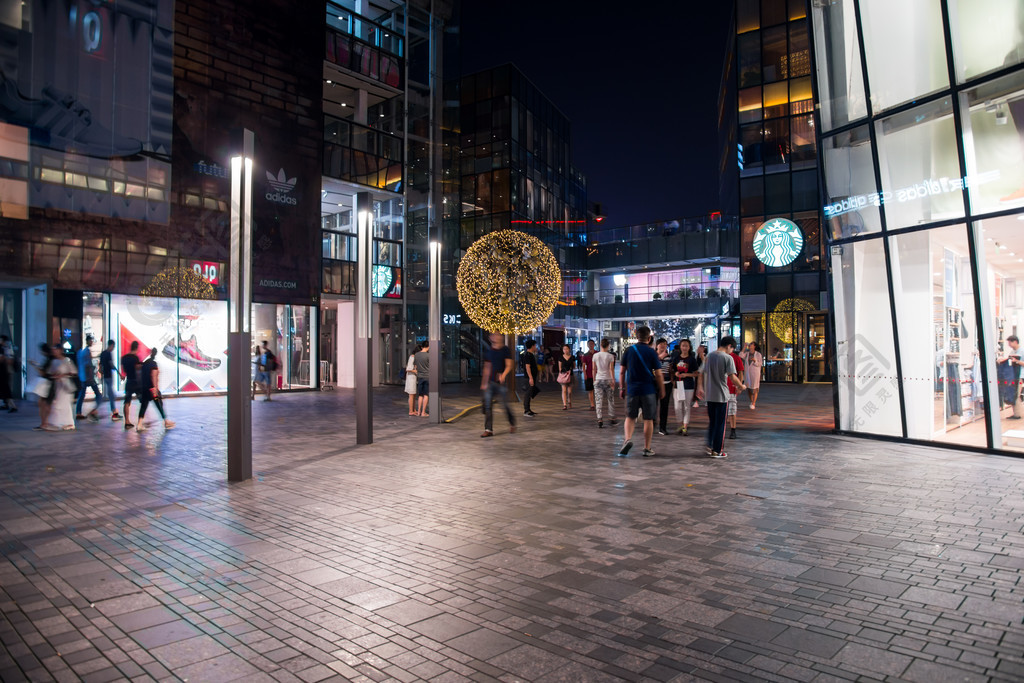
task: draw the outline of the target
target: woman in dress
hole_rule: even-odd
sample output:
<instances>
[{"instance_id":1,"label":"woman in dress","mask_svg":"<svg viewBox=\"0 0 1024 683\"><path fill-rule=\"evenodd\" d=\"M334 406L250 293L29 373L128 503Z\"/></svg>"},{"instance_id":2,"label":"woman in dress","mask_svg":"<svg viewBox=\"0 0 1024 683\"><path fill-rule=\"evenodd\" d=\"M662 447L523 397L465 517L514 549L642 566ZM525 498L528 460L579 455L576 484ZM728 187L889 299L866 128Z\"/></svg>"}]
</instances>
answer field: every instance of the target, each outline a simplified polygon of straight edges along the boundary
<instances>
[{"instance_id":1,"label":"woman in dress","mask_svg":"<svg viewBox=\"0 0 1024 683\"><path fill-rule=\"evenodd\" d=\"M59 348L55 345L52 350L52 356L47 366L47 373L53 383L54 388L52 405L49 412L48 421L44 428L50 431L62 430L66 431L75 430L74 412L72 405L76 397L77 391L70 377L77 375L77 371L68 358L64 357Z\"/></svg>"},{"instance_id":2,"label":"woman in dress","mask_svg":"<svg viewBox=\"0 0 1024 683\"><path fill-rule=\"evenodd\" d=\"M415 409L417 392L417 377L415 369L415 354L422 350L422 344L417 344L413 352L408 359L406 368L405 387L405 391L408 395L409 405L409 415L414 416L419 415Z\"/></svg>"},{"instance_id":3,"label":"woman in dress","mask_svg":"<svg viewBox=\"0 0 1024 683\"><path fill-rule=\"evenodd\" d=\"M562 355L558 359L558 381L561 386L563 405L563 410L571 409L572 405L571 401L573 378L573 371L576 366L576 358L572 353L569 345L565 343L562 347Z\"/></svg>"},{"instance_id":4,"label":"woman in dress","mask_svg":"<svg viewBox=\"0 0 1024 683\"><path fill-rule=\"evenodd\" d=\"M759 391L759 386L762 372L763 362L763 356L755 342L750 342L745 353L744 364L744 380L747 387L747 391L750 402L750 409L756 409L756 403Z\"/></svg>"}]
</instances>

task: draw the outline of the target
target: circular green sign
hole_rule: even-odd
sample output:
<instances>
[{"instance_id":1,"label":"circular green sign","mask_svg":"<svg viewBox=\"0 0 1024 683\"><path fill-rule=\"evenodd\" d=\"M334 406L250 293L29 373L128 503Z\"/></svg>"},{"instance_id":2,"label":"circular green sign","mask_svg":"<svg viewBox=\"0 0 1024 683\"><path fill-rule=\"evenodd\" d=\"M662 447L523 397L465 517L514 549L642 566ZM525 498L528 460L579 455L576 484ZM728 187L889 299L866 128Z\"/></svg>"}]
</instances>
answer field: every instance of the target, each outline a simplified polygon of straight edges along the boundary
<instances>
[{"instance_id":1,"label":"circular green sign","mask_svg":"<svg viewBox=\"0 0 1024 683\"><path fill-rule=\"evenodd\" d=\"M790 264L801 254L804 241L804 237L799 227L791 221L783 218L775 218L767 221L758 228L754 235L752 246L755 256L768 267L782 267Z\"/></svg>"}]
</instances>

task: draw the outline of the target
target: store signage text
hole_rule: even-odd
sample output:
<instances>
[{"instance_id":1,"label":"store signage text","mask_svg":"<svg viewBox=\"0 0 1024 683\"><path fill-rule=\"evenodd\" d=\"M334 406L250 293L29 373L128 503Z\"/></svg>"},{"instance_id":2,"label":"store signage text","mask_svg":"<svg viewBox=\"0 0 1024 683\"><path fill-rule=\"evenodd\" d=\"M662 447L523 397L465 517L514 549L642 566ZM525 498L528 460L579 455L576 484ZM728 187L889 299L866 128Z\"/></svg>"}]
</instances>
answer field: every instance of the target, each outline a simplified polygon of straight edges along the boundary
<instances>
[{"instance_id":1,"label":"store signage text","mask_svg":"<svg viewBox=\"0 0 1024 683\"><path fill-rule=\"evenodd\" d=\"M446 325L460 326L462 323L461 314L443 314L443 323Z\"/></svg>"},{"instance_id":2,"label":"store signage text","mask_svg":"<svg viewBox=\"0 0 1024 683\"><path fill-rule=\"evenodd\" d=\"M211 284L216 286L220 284L219 279L219 274L221 270L221 264L212 262L198 261L191 261L190 266L193 271L202 278Z\"/></svg>"},{"instance_id":3,"label":"store signage text","mask_svg":"<svg viewBox=\"0 0 1024 683\"><path fill-rule=\"evenodd\" d=\"M884 204L896 202L900 203L962 190L984 184L999 179L1000 171L994 170L985 173L959 178L950 178L946 177L926 179L912 185L900 189L853 196L823 207L826 219L858 210L869 205L878 207Z\"/></svg>"},{"instance_id":4,"label":"store signage text","mask_svg":"<svg viewBox=\"0 0 1024 683\"><path fill-rule=\"evenodd\" d=\"M789 220L782 218L774 218L763 223L754 234L752 246L754 254L761 262L770 267L782 267L790 264L801 254L804 241L803 233L796 224Z\"/></svg>"},{"instance_id":5,"label":"store signage text","mask_svg":"<svg viewBox=\"0 0 1024 683\"><path fill-rule=\"evenodd\" d=\"M208 164L203 160L193 165L194 170L200 174L220 178L228 178L230 174L228 169L216 163Z\"/></svg>"},{"instance_id":6,"label":"store signage text","mask_svg":"<svg viewBox=\"0 0 1024 683\"><path fill-rule=\"evenodd\" d=\"M290 281L266 279L261 279L258 284L262 287L281 289L297 289L299 284L295 281Z\"/></svg>"}]
</instances>

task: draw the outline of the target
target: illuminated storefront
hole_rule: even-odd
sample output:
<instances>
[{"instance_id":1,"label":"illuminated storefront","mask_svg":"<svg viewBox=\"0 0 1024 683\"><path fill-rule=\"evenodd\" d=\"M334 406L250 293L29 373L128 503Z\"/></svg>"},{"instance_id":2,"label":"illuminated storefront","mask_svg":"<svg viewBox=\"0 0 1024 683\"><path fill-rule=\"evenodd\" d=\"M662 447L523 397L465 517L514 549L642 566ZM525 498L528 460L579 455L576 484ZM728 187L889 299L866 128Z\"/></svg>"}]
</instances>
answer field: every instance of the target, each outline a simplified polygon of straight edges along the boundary
<instances>
[{"instance_id":1,"label":"illuminated storefront","mask_svg":"<svg viewBox=\"0 0 1024 683\"><path fill-rule=\"evenodd\" d=\"M1024 68L1024 8L1017 0L910 0L894 4L841 1L812 6L824 189L822 207L829 239L829 261L834 300L837 420L844 431L1024 452L1019 393L1020 367L1007 360L1017 354L1012 337L1024 335Z\"/></svg>"}]
</instances>

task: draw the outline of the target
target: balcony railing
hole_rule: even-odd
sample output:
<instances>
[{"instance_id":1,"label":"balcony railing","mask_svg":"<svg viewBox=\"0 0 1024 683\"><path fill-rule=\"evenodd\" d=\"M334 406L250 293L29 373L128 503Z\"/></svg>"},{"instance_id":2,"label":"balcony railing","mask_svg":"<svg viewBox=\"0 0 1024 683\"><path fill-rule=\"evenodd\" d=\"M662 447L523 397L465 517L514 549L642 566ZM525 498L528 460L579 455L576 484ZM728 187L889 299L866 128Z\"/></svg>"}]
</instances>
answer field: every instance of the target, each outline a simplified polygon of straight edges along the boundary
<instances>
[{"instance_id":1,"label":"balcony railing","mask_svg":"<svg viewBox=\"0 0 1024 683\"><path fill-rule=\"evenodd\" d=\"M668 287L657 286L641 287L619 287L597 290L591 294L581 297L581 303L599 304L634 303L713 298L734 298L738 296L739 286L737 282L726 282L714 283L702 282L698 283L675 285Z\"/></svg>"},{"instance_id":2,"label":"balcony railing","mask_svg":"<svg viewBox=\"0 0 1024 683\"><path fill-rule=\"evenodd\" d=\"M341 33L355 38L372 47L379 48L385 52L396 57L404 57L404 38L400 27L401 15L393 11L371 19L357 13L353 3L343 0L339 2L326 2L326 22L329 27Z\"/></svg>"},{"instance_id":3,"label":"balcony railing","mask_svg":"<svg viewBox=\"0 0 1024 683\"><path fill-rule=\"evenodd\" d=\"M385 190L398 191L403 179L403 139L350 121L325 116L323 175Z\"/></svg>"},{"instance_id":4,"label":"balcony railing","mask_svg":"<svg viewBox=\"0 0 1024 683\"><path fill-rule=\"evenodd\" d=\"M352 71L391 87L400 90L404 88L404 39L400 34L384 25L362 17L333 3L327 3L326 60L344 69Z\"/></svg>"}]
</instances>

